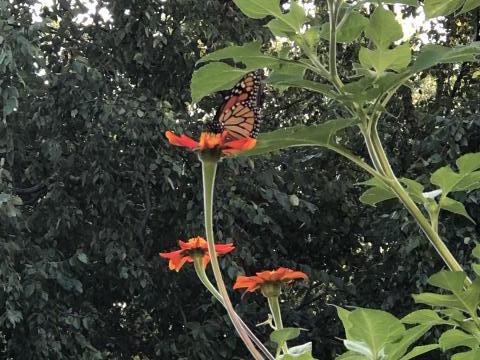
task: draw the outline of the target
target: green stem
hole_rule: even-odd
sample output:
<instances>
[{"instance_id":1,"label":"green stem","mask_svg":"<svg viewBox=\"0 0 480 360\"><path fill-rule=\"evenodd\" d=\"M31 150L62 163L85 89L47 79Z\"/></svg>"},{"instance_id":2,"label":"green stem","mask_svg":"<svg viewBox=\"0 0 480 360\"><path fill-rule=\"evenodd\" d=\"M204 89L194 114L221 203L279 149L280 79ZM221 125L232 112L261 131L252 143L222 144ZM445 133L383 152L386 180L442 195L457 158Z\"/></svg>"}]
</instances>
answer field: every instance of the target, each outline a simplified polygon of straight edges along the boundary
<instances>
[{"instance_id":1,"label":"green stem","mask_svg":"<svg viewBox=\"0 0 480 360\"><path fill-rule=\"evenodd\" d=\"M217 287L222 299L223 299L225 308L238 334L250 352L254 359L263 360L263 358L252 342L247 333L238 320L238 316L232 306L221 272L215 248L213 226L213 199L214 185L218 159L201 159L202 165L204 204L205 228L208 246L208 249L211 260L212 268Z\"/></svg>"},{"instance_id":2,"label":"green stem","mask_svg":"<svg viewBox=\"0 0 480 360\"><path fill-rule=\"evenodd\" d=\"M438 233L439 219L440 207L438 204L432 213L429 212L430 219L431 225L435 232Z\"/></svg>"},{"instance_id":3,"label":"green stem","mask_svg":"<svg viewBox=\"0 0 480 360\"><path fill-rule=\"evenodd\" d=\"M414 218L437 252L441 257L447 266L453 271L463 271L462 267L455 258L427 219L396 178L391 180L390 186L402 203ZM469 278L466 282L471 282Z\"/></svg>"},{"instance_id":4,"label":"green stem","mask_svg":"<svg viewBox=\"0 0 480 360\"><path fill-rule=\"evenodd\" d=\"M225 307L223 299L219 292L211 282L206 274L205 269L203 265L203 258L198 256L194 258L194 265L196 273L198 277L202 283L213 296ZM248 334L250 338L266 357L269 360L275 360L275 358L255 335L248 327L243 321L237 313L236 315L238 320L241 324L243 328Z\"/></svg>"},{"instance_id":5,"label":"green stem","mask_svg":"<svg viewBox=\"0 0 480 360\"><path fill-rule=\"evenodd\" d=\"M374 168L368 164L361 158L355 155L346 149L337 145L335 145L328 147L332 150L343 156L351 161L374 177L378 178L384 182L388 179L384 176Z\"/></svg>"},{"instance_id":6,"label":"green stem","mask_svg":"<svg viewBox=\"0 0 480 360\"><path fill-rule=\"evenodd\" d=\"M370 136L365 137L365 141L372 145L374 154L379 160L381 165L390 181L388 185L414 218L437 252L451 271L463 271L463 268L450 251L441 238L438 233L438 225L439 209L432 214L429 213L431 222L427 219L398 180L393 171L380 139L378 132L377 126L381 113L375 112L369 122ZM400 85L394 89L390 90L381 105L386 106L388 102ZM466 284L471 284L471 279L467 277Z\"/></svg>"},{"instance_id":7,"label":"green stem","mask_svg":"<svg viewBox=\"0 0 480 360\"><path fill-rule=\"evenodd\" d=\"M453 255L440 237L434 226L427 219L398 180L393 171L387 157L378 135L377 131L374 131L370 140L374 145L374 151L384 167L389 179L387 184L397 196L402 203L414 218L437 252L441 257L447 266L453 271L463 271L463 268ZM471 280L467 277L466 283L470 284Z\"/></svg>"},{"instance_id":8,"label":"green stem","mask_svg":"<svg viewBox=\"0 0 480 360\"><path fill-rule=\"evenodd\" d=\"M276 330L280 330L283 329L283 323L281 313L280 304L279 306L278 296L274 296L270 297L267 297L268 302L271 313L274 320L275 328ZM281 345L284 352L284 353L288 352L288 348L286 343L285 343Z\"/></svg>"},{"instance_id":9,"label":"green stem","mask_svg":"<svg viewBox=\"0 0 480 360\"><path fill-rule=\"evenodd\" d=\"M312 52L308 45L301 42L300 45L303 51L307 56L313 65L314 72L331 81L331 77L330 74L324 66L318 59L318 56Z\"/></svg>"},{"instance_id":10,"label":"green stem","mask_svg":"<svg viewBox=\"0 0 480 360\"><path fill-rule=\"evenodd\" d=\"M328 7L329 11L329 20L330 24L329 28L330 32L329 45L329 67L331 79L338 91L343 87L343 83L338 75L336 60L336 31L337 27L338 11L340 7L337 3L337 0L327 0Z\"/></svg>"}]
</instances>

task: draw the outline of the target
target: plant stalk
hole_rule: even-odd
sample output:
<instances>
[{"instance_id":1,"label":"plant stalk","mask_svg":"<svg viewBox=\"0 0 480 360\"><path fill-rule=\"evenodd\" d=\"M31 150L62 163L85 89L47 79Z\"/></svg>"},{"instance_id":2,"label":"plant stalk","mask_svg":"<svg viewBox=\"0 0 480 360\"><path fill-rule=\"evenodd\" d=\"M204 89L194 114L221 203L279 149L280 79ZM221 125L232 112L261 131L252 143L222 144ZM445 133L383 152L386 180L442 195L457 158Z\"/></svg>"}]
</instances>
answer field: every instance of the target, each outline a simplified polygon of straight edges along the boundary
<instances>
[{"instance_id":1,"label":"plant stalk","mask_svg":"<svg viewBox=\"0 0 480 360\"><path fill-rule=\"evenodd\" d=\"M201 257L194 257L194 265L196 273L198 277L202 283L211 294L225 307L225 304L222 297L218 291L215 287L211 282L206 274L205 269L203 265L203 261ZM255 335L248 327L239 316L235 313L238 320L241 324L243 328L248 334L250 338L260 350L265 355L268 360L275 360L275 358Z\"/></svg>"},{"instance_id":2,"label":"plant stalk","mask_svg":"<svg viewBox=\"0 0 480 360\"><path fill-rule=\"evenodd\" d=\"M329 28L330 32L329 43L329 69L332 82L339 92L343 86L343 84L338 74L337 66L336 61L336 47L337 45L336 40L336 36L338 13L339 7L336 0L327 0L328 7L329 13Z\"/></svg>"},{"instance_id":3,"label":"plant stalk","mask_svg":"<svg viewBox=\"0 0 480 360\"><path fill-rule=\"evenodd\" d=\"M375 155L379 158L382 165L387 173L386 175L389 180L385 185L388 185L397 196L402 203L414 218L437 252L451 271L464 271L460 264L453 255L440 237L438 233L432 225L424 215L398 180L393 171L380 140L375 125L374 130L371 134L373 137L364 139L372 143L373 143ZM466 285L471 284L471 280L467 276Z\"/></svg>"},{"instance_id":4,"label":"plant stalk","mask_svg":"<svg viewBox=\"0 0 480 360\"><path fill-rule=\"evenodd\" d=\"M282 319L280 306L279 303L278 296L271 296L267 297L268 302L271 313L274 320L275 328L276 330L280 330L283 329L283 323ZM285 343L283 344L282 345L282 350L286 353L288 352L288 348L286 343Z\"/></svg>"},{"instance_id":5,"label":"plant stalk","mask_svg":"<svg viewBox=\"0 0 480 360\"><path fill-rule=\"evenodd\" d=\"M207 239L209 253L211 260L212 268L217 287L222 299L223 299L225 308L238 334L250 352L254 359L262 360L264 359L255 347L244 328L238 320L238 316L235 311L229 297L221 272L215 248L213 226L213 196L215 179L217 167L218 159L201 159L202 167L204 202L205 230Z\"/></svg>"}]
</instances>

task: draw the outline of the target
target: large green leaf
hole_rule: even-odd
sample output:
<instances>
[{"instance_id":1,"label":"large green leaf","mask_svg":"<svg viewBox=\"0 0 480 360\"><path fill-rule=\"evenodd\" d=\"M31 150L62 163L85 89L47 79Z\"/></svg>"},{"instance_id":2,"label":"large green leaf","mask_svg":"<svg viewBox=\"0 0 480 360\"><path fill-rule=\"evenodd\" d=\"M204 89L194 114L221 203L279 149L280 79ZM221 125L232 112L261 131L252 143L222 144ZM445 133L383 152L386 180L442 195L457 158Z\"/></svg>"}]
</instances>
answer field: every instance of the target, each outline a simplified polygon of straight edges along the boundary
<instances>
[{"instance_id":1,"label":"large green leaf","mask_svg":"<svg viewBox=\"0 0 480 360\"><path fill-rule=\"evenodd\" d=\"M471 153L463 155L457 159L456 163L461 173L468 173L480 169L480 152L478 153Z\"/></svg>"},{"instance_id":2,"label":"large green leaf","mask_svg":"<svg viewBox=\"0 0 480 360\"><path fill-rule=\"evenodd\" d=\"M304 82L305 66L300 63L281 63L271 67L273 70L267 79L267 82L282 91L286 89L291 86L296 86L291 84ZM305 88L301 85L297 85L296 87ZM317 83L312 81L312 83L317 84ZM328 87L328 84L323 86Z\"/></svg>"},{"instance_id":3,"label":"large green leaf","mask_svg":"<svg viewBox=\"0 0 480 360\"><path fill-rule=\"evenodd\" d=\"M299 328L292 328L288 327L290 328L284 328L277 330L273 331L270 335L270 339L271 341L281 345L282 344L289 340L295 339L296 338L300 335L301 329Z\"/></svg>"},{"instance_id":4,"label":"large green leaf","mask_svg":"<svg viewBox=\"0 0 480 360\"><path fill-rule=\"evenodd\" d=\"M385 201L391 199L396 198L396 195L391 190L379 187L372 187L368 189L361 195L359 199L362 203L373 206L376 206L377 203Z\"/></svg>"},{"instance_id":5,"label":"large green leaf","mask_svg":"<svg viewBox=\"0 0 480 360\"><path fill-rule=\"evenodd\" d=\"M425 304L432 306L444 307L457 309L463 311L468 311L464 304L458 300L458 298L454 295L443 295L434 293L430 293L426 292L426 293L417 294L412 296L415 302Z\"/></svg>"},{"instance_id":6,"label":"large green leaf","mask_svg":"<svg viewBox=\"0 0 480 360\"><path fill-rule=\"evenodd\" d=\"M403 36L403 31L401 25L395 20L395 14L391 11L387 10L381 6L377 6L370 18L369 24L366 26L365 31L366 36L373 41L377 48L386 49L394 42L401 39Z\"/></svg>"},{"instance_id":7,"label":"large green leaf","mask_svg":"<svg viewBox=\"0 0 480 360\"><path fill-rule=\"evenodd\" d=\"M322 146L327 147L336 146L334 139L334 134L340 130L357 124L359 120L353 119L338 119L328 121L322 124L310 126L298 126L279 129L272 132L259 134L256 147L249 151L240 154L243 156L250 156L263 154L290 147L301 146Z\"/></svg>"},{"instance_id":8,"label":"large green leaf","mask_svg":"<svg viewBox=\"0 0 480 360\"><path fill-rule=\"evenodd\" d=\"M372 353L375 359L381 353L387 344L401 337L405 331L404 325L394 316L384 311L369 309L357 309L349 313L348 320L352 325L349 331L350 338L346 340L354 341L358 343L364 343Z\"/></svg>"},{"instance_id":9,"label":"large green leaf","mask_svg":"<svg viewBox=\"0 0 480 360\"><path fill-rule=\"evenodd\" d=\"M357 11L353 11L346 15L345 14L346 18L337 26L336 33L336 41L339 43L350 43L356 40L360 36L362 32L369 23L368 19ZM320 36L324 39L329 40L330 32L330 23L328 22L323 24L320 30Z\"/></svg>"},{"instance_id":10,"label":"large green leaf","mask_svg":"<svg viewBox=\"0 0 480 360\"><path fill-rule=\"evenodd\" d=\"M465 0L424 0L424 10L427 18L433 18L439 16L446 16L452 13L456 10L460 8Z\"/></svg>"},{"instance_id":11,"label":"large green leaf","mask_svg":"<svg viewBox=\"0 0 480 360\"><path fill-rule=\"evenodd\" d=\"M394 192L382 182L376 178L372 178L359 184L361 185L372 186L368 189L360 196L359 200L363 203L373 206L380 202L395 198L396 196Z\"/></svg>"},{"instance_id":12,"label":"large green leaf","mask_svg":"<svg viewBox=\"0 0 480 360\"><path fill-rule=\"evenodd\" d=\"M276 36L286 36L294 34L299 33L306 20L306 15L305 10L303 6L296 2L292 2L289 9L288 13L284 14L280 16L276 15L276 18L272 20L266 25L272 32Z\"/></svg>"},{"instance_id":13,"label":"large green leaf","mask_svg":"<svg viewBox=\"0 0 480 360\"><path fill-rule=\"evenodd\" d=\"M267 25L275 36L284 36L293 33L299 33L306 20L306 16L304 8L298 2L292 1L290 5L290 9L287 13L283 13L280 8L280 0L234 0L235 3L245 15L255 19L261 19L270 15L275 17L275 19L271 20Z\"/></svg>"},{"instance_id":14,"label":"large green leaf","mask_svg":"<svg viewBox=\"0 0 480 360\"><path fill-rule=\"evenodd\" d=\"M414 180L406 178L402 177L404 178L400 178L401 182L406 185L406 189L409 194L415 202L420 204L424 204L426 200L423 194L424 188L424 186L418 182Z\"/></svg>"},{"instance_id":15,"label":"large green leaf","mask_svg":"<svg viewBox=\"0 0 480 360\"><path fill-rule=\"evenodd\" d=\"M480 244L476 244L476 245L472 252L472 256L473 256L478 260L480 260Z\"/></svg>"},{"instance_id":16,"label":"large green leaf","mask_svg":"<svg viewBox=\"0 0 480 360\"><path fill-rule=\"evenodd\" d=\"M404 356L399 359L401 360L409 360L417 357L428 352L435 350L439 348L439 344L429 344L431 345L426 345L418 346L414 347L411 351Z\"/></svg>"},{"instance_id":17,"label":"large green leaf","mask_svg":"<svg viewBox=\"0 0 480 360\"><path fill-rule=\"evenodd\" d=\"M322 84L314 81L309 80L288 78L287 76L278 75L273 79L268 78L268 82L277 85L288 87L292 87L301 88L324 94L330 98L334 99L338 97L337 93L335 93L334 88L330 85L326 84Z\"/></svg>"},{"instance_id":18,"label":"large green leaf","mask_svg":"<svg viewBox=\"0 0 480 360\"><path fill-rule=\"evenodd\" d=\"M439 339L439 344L442 350L445 351L457 347L461 346L465 346L473 349L477 348L480 344L479 340L474 337L473 335L469 334L457 329L451 329L443 333Z\"/></svg>"},{"instance_id":19,"label":"large green leaf","mask_svg":"<svg viewBox=\"0 0 480 360\"><path fill-rule=\"evenodd\" d=\"M464 205L460 202L455 200L448 197L442 197L442 198L439 205L440 205L441 209L463 216L470 220L471 222L475 224L475 222L469 215Z\"/></svg>"},{"instance_id":20,"label":"large green leaf","mask_svg":"<svg viewBox=\"0 0 480 360\"><path fill-rule=\"evenodd\" d=\"M279 0L234 0L234 2L240 9L244 14L251 18L256 19L261 19L269 15L278 16L282 15L279 5Z\"/></svg>"},{"instance_id":21,"label":"large green leaf","mask_svg":"<svg viewBox=\"0 0 480 360\"><path fill-rule=\"evenodd\" d=\"M475 61L480 55L480 42L473 42L467 45L457 46L452 48L431 44L424 46L418 54L412 66L407 69L409 73L416 73L442 63L460 63L468 61Z\"/></svg>"},{"instance_id":22,"label":"large green leaf","mask_svg":"<svg viewBox=\"0 0 480 360\"><path fill-rule=\"evenodd\" d=\"M364 47L361 47L359 54L360 63L366 68L374 68L378 74L382 74L386 69L401 70L407 67L411 60L411 52L409 43L406 43L393 49L383 48L379 48L374 50L370 50Z\"/></svg>"},{"instance_id":23,"label":"large green leaf","mask_svg":"<svg viewBox=\"0 0 480 360\"><path fill-rule=\"evenodd\" d=\"M418 6L418 1L416 0L389 0L385 1L381 0L374 0L370 2L374 2L380 4L400 4L414 6Z\"/></svg>"},{"instance_id":24,"label":"large green leaf","mask_svg":"<svg viewBox=\"0 0 480 360\"><path fill-rule=\"evenodd\" d=\"M464 283L466 278L466 274L462 271L451 271L443 270L433 275L428 279L428 283L433 286L441 288L456 293L460 293L463 289Z\"/></svg>"},{"instance_id":25,"label":"large green leaf","mask_svg":"<svg viewBox=\"0 0 480 360\"><path fill-rule=\"evenodd\" d=\"M349 316L351 312L339 306L335 306L337 311L337 314L342 323L347 338L351 338L350 337L349 331L352 326L352 324L348 319Z\"/></svg>"},{"instance_id":26,"label":"large green leaf","mask_svg":"<svg viewBox=\"0 0 480 360\"><path fill-rule=\"evenodd\" d=\"M394 360L398 360L407 352L409 347L421 337L428 331L431 329L431 325L422 324L411 328L405 331L400 341L393 343L385 345L385 353L388 359Z\"/></svg>"},{"instance_id":27,"label":"large green leaf","mask_svg":"<svg viewBox=\"0 0 480 360\"><path fill-rule=\"evenodd\" d=\"M470 11L480 6L480 0L466 0L461 10L458 14L462 14Z\"/></svg>"},{"instance_id":28,"label":"large green leaf","mask_svg":"<svg viewBox=\"0 0 480 360\"><path fill-rule=\"evenodd\" d=\"M310 342L304 344L289 348L288 353L284 355L279 357L280 360L316 360L312 355L312 343Z\"/></svg>"},{"instance_id":29,"label":"large green leaf","mask_svg":"<svg viewBox=\"0 0 480 360\"><path fill-rule=\"evenodd\" d=\"M263 54L260 49L262 44L256 42L252 42L239 46L232 46L218 50L205 56L198 61L198 63L203 63L211 61L216 61L205 65L196 70L193 75L191 85L192 101L197 102L205 96L217 91L230 89L244 75L250 71L265 67L271 67L280 63L280 59ZM224 59L232 59L236 62L242 63L247 67L240 69L226 64L222 62L216 62Z\"/></svg>"},{"instance_id":30,"label":"large green leaf","mask_svg":"<svg viewBox=\"0 0 480 360\"><path fill-rule=\"evenodd\" d=\"M361 356L366 359L371 360L376 358L377 357L374 353L373 351L368 344L362 341L358 341L345 339L343 342L345 347L351 352L355 353Z\"/></svg>"},{"instance_id":31,"label":"large green leaf","mask_svg":"<svg viewBox=\"0 0 480 360\"><path fill-rule=\"evenodd\" d=\"M473 316L477 317L477 308L480 303L480 278L478 278L464 290L464 283L466 278L466 274L460 271L455 272L444 270L431 276L428 281L432 285L447 290L451 291L454 295L445 295L426 293L415 295L413 295L415 302L427 304L433 306L438 306L461 310Z\"/></svg>"},{"instance_id":32,"label":"large green leaf","mask_svg":"<svg viewBox=\"0 0 480 360\"><path fill-rule=\"evenodd\" d=\"M368 358L366 356L358 354L357 352L352 351L348 351L338 356L334 359L339 360L368 360Z\"/></svg>"},{"instance_id":33,"label":"large green leaf","mask_svg":"<svg viewBox=\"0 0 480 360\"><path fill-rule=\"evenodd\" d=\"M261 43L257 42L250 42L240 46L235 45L224 48L208 54L198 60L197 64L204 63L210 61L216 61L228 59L232 59L236 62L240 62L244 64L248 67L254 69L266 67L279 62L279 59L262 53L261 50Z\"/></svg>"},{"instance_id":34,"label":"large green leaf","mask_svg":"<svg viewBox=\"0 0 480 360\"><path fill-rule=\"evenodd\" d=\"M458 353L453 355L451 359L452 360L478 360L480 357L480 349L477 349L466 352Z\"/></svg>"},{"instance_id":35,"label":"large green leaf","mask_svg":"<svg viewBox=\"0 0 480 360\"><path fill-rule=\"evenodd\" d=\"M445 320L440 317L437 312L429 309L421 309L406 315L401 321L406 324L421 324L436 325L453 324Z\"/></svg>"},{"instance_id":36,"label":"large green leaf","mask_svg":"<svg viewBox=\"0 0 480 360\"><path fill-rule=\"evenodd\" d=\"M216 62L205 65L194 73L192 79L191 85L192 101L197 102L205 96L217 91L229 89L247 72L243 69L234 68L224 63Z\"/></svg>"},{"instance_id":37,"label":"large green leaf","mask_svg":"<svg viewBox=\"0 0 480 360\"><path fill-rule=\"evenodd\" d=\"M459 172L455 172L448 166L443 167L435 171L430 178L431 183L438 186L442 189L442 196L445 197L449 192L456 191L469 191L480 188L480 171L476 171L480 168L480 158L479 153L465 154L456 161L458 169L459 167Z\"/></svg>"},{"instance_id":38,"label":"large green leaf","mask_svg":"<svg viewBox=\"0 0 480 360\"><path fill-rule=\"evenodd\" d=\"M458 295L459 297L465 305L471 315L477 315L477 309L480 304L480 278L477 277L473 282L473 283L469 285L467 289Z\"/></svg>"}]
</instances>

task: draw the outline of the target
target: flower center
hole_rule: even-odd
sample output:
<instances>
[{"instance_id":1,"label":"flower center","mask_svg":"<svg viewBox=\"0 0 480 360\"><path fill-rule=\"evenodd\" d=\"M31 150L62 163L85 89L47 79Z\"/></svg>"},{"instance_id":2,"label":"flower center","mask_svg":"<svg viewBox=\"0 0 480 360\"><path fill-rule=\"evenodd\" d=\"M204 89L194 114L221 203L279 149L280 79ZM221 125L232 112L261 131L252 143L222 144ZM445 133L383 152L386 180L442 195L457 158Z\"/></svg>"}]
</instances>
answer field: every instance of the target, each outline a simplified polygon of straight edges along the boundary
<instances>
[{"instance_id":1,"label":"flower center","mask_svg":"<svg viewBox=\"0 0 480 360\"><path fill-rule=\"evenodd\" d=\"M271 297L277 297L280 295L281 291L281 282L279 281L266 281L265 283L261 285L261 291L264 296L268 298Z\"/></svg>"},{"instance_id":2,"label":"flower center","mask_svg":"<svg viewBox=\"0 0 480 360\"><path fill-rule=\"evenodd\" d=\"M182 251L181 254L182 257L186 257L188 256L192 258L198 257L202 257L207 253L207 249L199 248L194 248L192 249L187 249Z\"/></svg>"}]
</instances>

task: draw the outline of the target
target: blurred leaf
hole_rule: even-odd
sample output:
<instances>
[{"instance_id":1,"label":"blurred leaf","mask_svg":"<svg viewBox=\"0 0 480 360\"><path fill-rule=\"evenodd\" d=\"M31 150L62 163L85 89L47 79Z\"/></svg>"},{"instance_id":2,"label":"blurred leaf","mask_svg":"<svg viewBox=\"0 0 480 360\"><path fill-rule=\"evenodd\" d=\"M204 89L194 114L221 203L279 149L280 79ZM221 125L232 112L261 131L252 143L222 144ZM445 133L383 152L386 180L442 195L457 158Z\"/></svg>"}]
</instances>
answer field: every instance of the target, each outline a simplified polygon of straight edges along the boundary
<instances>
[{"instance_id":1,"label":"blurred leaf","mask_svg":"<svg viewBox=\"0 0 480 360\"><path fill-rule=\"evenodd\" d=\"M279 5L279 0L264 0L266 1L258 0L234 0L234 2L240 9L244 14L251 18L256 19L261 19L269 15L278 16L282 15Z\"/></svg>"},{"instance_id":2,"label":"blurred leaf","mask_svg":"<svg viewBox=\"0 0 480 360\"><path fill-rule=\"evenodd\" d=\"M424 4L424 8L426 16L429 19L440 16L446 16L453 13L456 10L463 4L464 0L425 0Z\"/></svg>"},{"instance_id":3,"label":"blurred leaf","mask_svg":"<svg viewBox=\"0 0 480 360\"><path fill-rule=\"evenodd\" d=\"M365 35L374 42L377 48L382 49L386 49L395 41L400 40L403 36L403 31L401 25L396 21L394 13L383 8L383 6L377 6L370 18L369 23L365 29Z\"/></svg>"},{"instance_id":4,"label":"blurred leaf","mask_svg":"<svg viewBox=\"0 0 480 360\"><path fill-rule=\"evenodd\" d=\"M438 64L447 63L460 63L468 61L475 61L480 55L480 42L473 42L467 45L462 45L450 48L434 44L425 45L418 54L414 62L406 71L413 74L422 71Z\"/></svg>"},{"instance_id":5,"label":"blurred leaf","mask_svg":"<svg viewBox=\"0 0 480 360\"><path fill-rule=\"evenodd\" d=\"M295 33L300 31L306 19L305 9L298 3L293 0L290 4L290 10L285 14L281 12L279 0L234 0L234 2L244 14L253 19L261 19L270 15L275 17L275 19L270 21L267 25L272 31L274 35L283 36L291 32Z\"/></svg>"},{"instance_id":6,"label":"blurred leaf","mask_svg":"<svg viewBox=\"0 0 480 360\"><path fill-rule=\"evenodd\" d=\"M375 0L371 2L374 2L380 4L384 3L385 4L401 4L413 6L418 6L418 1L416 0L391 0L385 1L379 0Z\"/></svg>"},{"instance_id":7,"label":"blurred leaf","mask_svg":"<svg viewBox=\"0 0 480 360\"><path fill-rule=\"evenodd\" d=\"M351 11L346 17L337 27L336 35L336 39L338 43L350 43L354 41L359 38L362 32L368 24L369 20L363 15L356 11ZM328 22L323 24L320 30L320 37L326 40L329 40L330 32L330 25Z\"/></svg>"},{"instance_id":8,"label":"blurred leaf","mask_svg":"<svg viewBox=\"0 0 480 360\"><path fill-rule=\"evenodd\" d=\"M472 254L476 259L480 260L480 244L476 244L475 248L473 249Z\"/></svg>"},{"instance_id":9,"label":"blurred leaf","mask_svg":"<svg viewBox=\"0 0 480 360\"><path fill-rule=\"evenodd\" d=\"M470 11L480 6L480 0L466 0L461 10L457 15L458 15L469 12Z\"/></svg>"}]
</instances>

